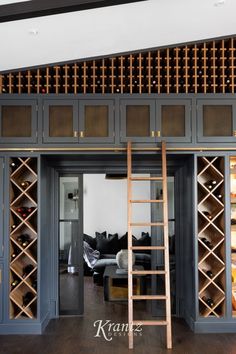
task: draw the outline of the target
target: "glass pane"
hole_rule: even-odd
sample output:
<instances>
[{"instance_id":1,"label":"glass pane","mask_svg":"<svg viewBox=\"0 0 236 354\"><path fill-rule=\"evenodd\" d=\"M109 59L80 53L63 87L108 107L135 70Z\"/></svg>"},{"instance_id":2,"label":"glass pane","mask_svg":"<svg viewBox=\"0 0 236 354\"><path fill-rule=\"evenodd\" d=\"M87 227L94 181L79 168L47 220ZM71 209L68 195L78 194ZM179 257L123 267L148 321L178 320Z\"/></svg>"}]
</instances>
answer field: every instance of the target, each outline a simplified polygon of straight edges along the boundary
<instances>
[{"instance_id":1,"label":"glass pane","mask_svg":"<svg viewBox=\"0 0 236 354\"><path fill-rule=\"evenodd\" d=\"M148 105L127 105L126 108L126 136L131 137L145 137L150 136L150 106Z\"/></svg>"},{"instance_id":2,"label":"glass pane","mask_svg":"<svg viewBox=\"0 0 236 354\"><path fill-rule=\"evenodd\" d=\"M109 111L108 106L102 105L103 106L94 105L92 106L85 106L85 118L84 116L85 124L85 137L108 137L109 135L109 127L108 129L109 121Z\"/></svg>"},{"instance_id":3,"label":"glass pane","mask_svg":"<svg viewBox=\"0 0 236 354\"><path fill-rule=\"evenodd\" d=\"M60 222L59 235L59 283L60 305L60 313L62 314L68 311L78 311L80 299L79 274L79 254L78 250L79 244L79 228L78 221L74 221L66 222L62 221L64 222Z\"/></svg>"},{"instance_id":4,"label":"glass pane","mask_svg":"<svg viewBox=\"0 0 236 354\"><path fill-rule=\"evenodd\" d=\"M59 105L61 106L50 106L49 109L49 136L52 137L73 137L73 107L71 106L63 106Z\"/></svg>"},{"instance_id":5,"label":"glass pane","mask_svg":"<svg viewBox=\"0 0 236 354\"><path fill-rule=\"evenodd\" d=\"M203 108L203 136L232 136L233 128L233 123L232 106L230 105L204 105Z\"/></svg>"},{"instance_id":6,"label":"glass pane","mask_svg":"<svg viewBox=\"0 0 236 354\"><path fill-rule=\"evenodd\" d=\"M181 137L185 136L185 106L183 105L173 105L169 106L164 104L161 108L161 120L162 128L161 135L165 137Z\"/></svg>"},{"instance_id":7,"label":"glass pane","mask_svg":"<svg viewBox=\"0 0 236 354\"><path fill-rule=\"evenodd\" d=\"M230 165L231 171L230 177L231 175L231 264L232 286L232 315L236 317L236 157L232 157L230 160Z\"/></svg>"},{"instance_id":8,"label":"glass pane","mask_svg":"<svg viewBox=\"0 0 236 354\"><path fill-rule=\"evenodd\" d=\"M31 137L31 113L31 106L2 106L1 115L2 113L2 122L1 133L2 137Z\"/></svg>"},{"instance_id":9,"label":"glass pane","mask_svg":"<svg viewBox=\"0 0 236 354\"><path fill-rule=\"evenodd\" d=\"M60 220L69 220L78 219L78 214L79 216L78 209L79 201L78 197L79 193L79 189L78 178L76 177L60 177Z\"/></svg>"}]
</instances>

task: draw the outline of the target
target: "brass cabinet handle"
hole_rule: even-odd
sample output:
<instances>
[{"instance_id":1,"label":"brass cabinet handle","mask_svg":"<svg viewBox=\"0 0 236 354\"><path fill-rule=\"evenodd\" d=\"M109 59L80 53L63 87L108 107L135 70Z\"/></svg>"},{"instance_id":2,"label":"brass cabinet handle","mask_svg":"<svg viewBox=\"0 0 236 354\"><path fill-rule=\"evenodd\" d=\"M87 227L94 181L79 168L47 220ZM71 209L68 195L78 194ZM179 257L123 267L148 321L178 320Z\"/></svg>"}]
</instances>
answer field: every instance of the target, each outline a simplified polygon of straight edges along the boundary
<instances>
[{"instance_id":1,"label":"brass cabinet handle","mask_svg":"<svg viewBox=\"0 0 236 354\"><path fill-rule=\"evenodd\" d=\"M161 132L159 130L156 132L156 136L159 137L161 136Z\"/></svg>"},{"instance_id":2,"label":"brass cabinet handle","mask_svg":"<svg viewBox=\"0 0 236 354\"><path fill-rule=\"evenodd\" d=\"M74 137L78 137L78 132L76 131L74 131Z\"/></svg>"},{"instance_id":3,"label":"brass cabinet handle","mask_svg":"<svg viewBox=\"0 0 236 354\"><path fill-rule=\"evenodd\" d=\"M84 138L84 131L80 131L80 138Z\"/></svg>"},{"instance_id":4,"label":"brass cabinet handle","mask_svg":"<svg viewBox=\"0 0 236 354\"><path fill-rule=\"evenodd\" d=\"M236 130L234 130L233 135L235 138L236 136Z\"/></svg>"},{"instance_id":5,"label":"brass cabinet handle","mask_svg":"<svg viewBox=\"0 0 236 354\"><path fill-rule=\"evenodd\" d=\"M151 137L155 137L155 131L151 131Z\"/></svg>"}]
</instances>

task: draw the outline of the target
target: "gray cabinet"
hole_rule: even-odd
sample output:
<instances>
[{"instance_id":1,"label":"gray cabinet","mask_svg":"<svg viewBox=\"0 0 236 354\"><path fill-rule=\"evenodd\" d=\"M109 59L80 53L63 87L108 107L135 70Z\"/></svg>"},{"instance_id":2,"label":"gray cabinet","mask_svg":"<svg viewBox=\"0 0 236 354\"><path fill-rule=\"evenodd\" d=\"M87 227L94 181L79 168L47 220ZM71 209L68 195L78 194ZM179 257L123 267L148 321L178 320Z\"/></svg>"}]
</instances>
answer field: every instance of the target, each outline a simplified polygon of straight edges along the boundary
<instances>
[{"instance_id":1,"label":"gray cabinet","mask_svg":"<svg viewBox=\"0 0 236 354\"><path fill-rule=\"evenodd\" d=\"M80 143L113 143L115 139L114 124L114 100L109 100L103 99L101 100L79 100L79 139Z\"/></svg>"},{"instance_id":2,"label":"gray cabinet","mask_svg":"<svg viewBox=\"0 0 236 354\"><path fill-rule=\"evenodd\" d=\"M168 142L192 142L191 125L191 100L177 99L162 99L158 100L150 99L128 99L120 101L120 122L121 126L120 141L126 143L129 139L133 142L145 142L143 143L157 142L163 139Z\"/></svg>"},{"instance_id":3,"label":"gray cabinet","mask_svg":"<svg viewBox=\"0 0 236 354\"><path fill-rule=\"evenodd\" d=\"M49 99L43 101L43 141L47 143L47 142L56 143L74 143L78 142L77 132L79 128L78 125L78 105L76 100L69 100L63 99L53 100Z\"/></svg>"},{"instance_id":4,"label":"gray cabinet","mask_svg":"<svg viewBox=\"0 0 236 354\"><path fill-rule=\"evenodd\" d=\"M234 100L230 99L198 99L197 102L197 142L236 142L236 104Z\"/></svg>"},{"instance_id":5,"label":"gray cabinet","mask_svg":"<svg viewBox=\"0 0 236 354\"><path fill-rule=\"evenodd\" d=\"M164 100L157 100L156 103L157 106L156 111L156 134L159 139L164 140L168 142L191 142L192 138L191 127L191 100L187 100L179 99L173 100L166 99Z\"/></svg>"},{"instance_id":6,"label":"gray cabinet","mask_svg":"<svg viewBox=\"0 0 236 354\"><path fill-rule=\"evenodd\" d=\"M76 99L45 99L43 103L43 142L48 143L113 143L115 138L114 137L114 101L105 99L101 100L96 100L84 99L80 100Z\"/></svg>"},{"instance_id":7,"label":"gray cabinet","mask_svg":"<svg viewBox=\"0 0 236 354\"><path fill-rule=\"evenodd\" d=\"M18 143L37 143L37 101L32 99L21 99L13 100L11 99L7 100L0 100L0 143L12 143L10 144Z\"/></svg>"},{"instance_id":8,"label":"gray cabinet","mask_svg":"<svg viewBox=\"0 0 236 354\"><path fill-rule=\"evenodd\" d=\"M3 206L4 182L3 173L4 159L2 158L0 158L0 257L3 257L3 242L4 236L3 238L4 233L3 222Z\"/></svg>"},{"instance_id":9,"label":"gray cabinet","mask_svg":"<svg viewBox=\"0 0 236 354\"><path fill-rule=\"evenodd\" d=\"M0 323L2 322L3 318L3 263L0 263Z\"/></svg>"},{"instance_id":10,"label":"gray cabinet","mask_svg":"<svg viewBox=\"0 0 236 354\"><path fill-rule=\"evenodd\" d=\"M133 142L142 142L146 143L151 142L155 142L155 100L151 99L120 99L120 142L126 142L130 140Z\"/></svg>"}]
</instances>

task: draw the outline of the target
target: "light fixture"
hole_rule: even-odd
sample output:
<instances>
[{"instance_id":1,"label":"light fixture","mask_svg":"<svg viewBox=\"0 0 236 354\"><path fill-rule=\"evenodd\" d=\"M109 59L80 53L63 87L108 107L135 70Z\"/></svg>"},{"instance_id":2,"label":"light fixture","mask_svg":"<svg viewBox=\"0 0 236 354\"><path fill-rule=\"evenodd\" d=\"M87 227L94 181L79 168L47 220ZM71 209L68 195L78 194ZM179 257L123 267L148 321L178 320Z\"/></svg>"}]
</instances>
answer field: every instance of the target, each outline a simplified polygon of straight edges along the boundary
<instances>
[{"instance_id":1,"label":"light fixture","mask_svg":"<svg viewBox=\"0 0 236 354\"><path fill-rule=\"evenodd\" d=\"M117 173L108 173L105 175L105 179L114 180L127 179L127 174Z\"/></svg>"},{"instance_id":2,"label":"light fixture","mask_svg":"<svg viewBox=\"0 0 236 354\"><path fill-rule=\"evenodd\" d=\"M214 4L215 7L221 6L225 4L225 0L217 0Z\"/></svg>"}]
</instances>

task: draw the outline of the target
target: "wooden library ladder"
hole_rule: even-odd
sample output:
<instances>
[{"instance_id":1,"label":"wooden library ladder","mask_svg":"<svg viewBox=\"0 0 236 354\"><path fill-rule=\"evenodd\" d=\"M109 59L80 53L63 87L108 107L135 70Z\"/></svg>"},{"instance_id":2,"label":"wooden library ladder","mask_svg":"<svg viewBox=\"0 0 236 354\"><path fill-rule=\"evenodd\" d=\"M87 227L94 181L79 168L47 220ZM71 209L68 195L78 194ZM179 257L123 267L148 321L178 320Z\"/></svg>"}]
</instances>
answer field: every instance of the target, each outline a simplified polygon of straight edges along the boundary
<instances>
[{"instance_id":1,"label":"wooden library ladder","mask_svg":"<svg viewBox=\"0 0 236 354\"><path fill-rule=\"evenodd\" d=\"M129 334L129 349L133 349L133 325L162 325L166 326L166 334L167 348L172 349L171 317L170 288L169 258L168 221L168 211L167 188L167 177L166 154L166 145L163 141L161 146L162 164L162 175L159 177L132 177L132 149L131 142L128 142L127 151L127 184L128 190L127 189L128 212L128 312ZM133 300L165 300L166 304L166 313L165 320L134 320L133 315ZM161 295L133 295L133 275L138 275L156 275L161 274L165 276L165 294ZM132 261L132 250L149 250L164 251L164 270L142 270L144 271L133 270ZM163 227L164 233L164 245L160 246L132 246L132 227L139 227L141 226L158 226ZM132 222L132 203L163 203L163 222L138 222ZM155 200L132 200L132 181L162 181L163 191L163 199Z\"/></svg>"}]
</instances>

